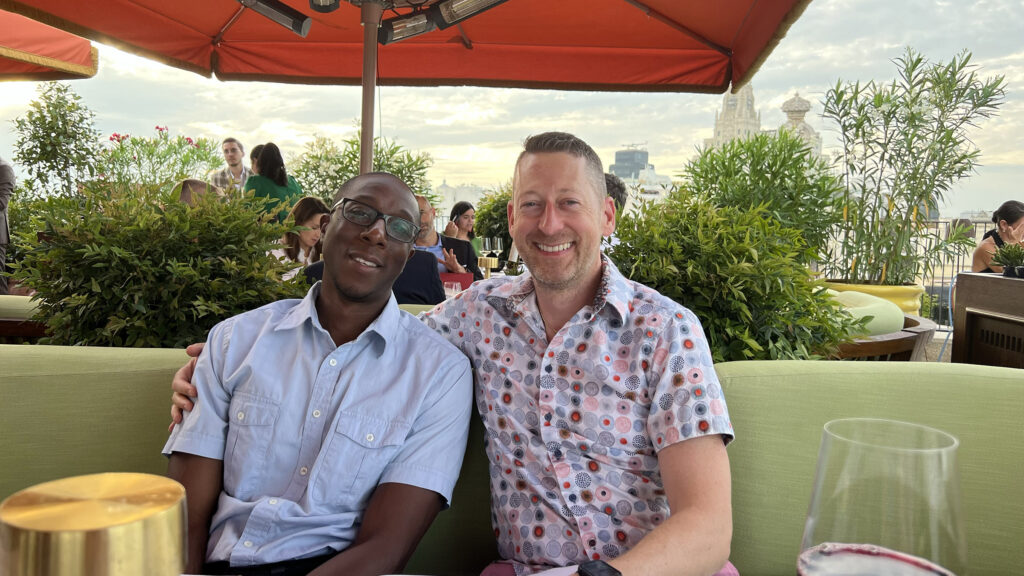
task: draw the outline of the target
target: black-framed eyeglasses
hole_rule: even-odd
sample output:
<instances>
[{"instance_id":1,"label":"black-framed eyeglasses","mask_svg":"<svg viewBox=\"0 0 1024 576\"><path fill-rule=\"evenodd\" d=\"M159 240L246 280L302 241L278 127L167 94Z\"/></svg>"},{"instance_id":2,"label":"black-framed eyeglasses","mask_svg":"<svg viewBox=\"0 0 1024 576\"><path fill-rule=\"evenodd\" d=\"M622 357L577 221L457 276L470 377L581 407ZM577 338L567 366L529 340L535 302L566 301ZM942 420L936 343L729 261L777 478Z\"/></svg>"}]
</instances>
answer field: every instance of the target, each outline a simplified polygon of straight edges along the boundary
<instances>
[{"instance_id":1,"label":"black-framed eyeglasses","mask_svg":"<svg viewBox=\"0 0 1024 576\"><path fill-rule=\"evenodd\" d=\"M398 216L384 214L366 204L351 198L342 198L332 208L332 213L340 207L342 215L346 220L355 224L367 227L371 226L379 219L384 220L386 233L390 237L400 242L407 243L413 242L419 233L420 227L409 220Z\"/></svg>"}]
</instances>

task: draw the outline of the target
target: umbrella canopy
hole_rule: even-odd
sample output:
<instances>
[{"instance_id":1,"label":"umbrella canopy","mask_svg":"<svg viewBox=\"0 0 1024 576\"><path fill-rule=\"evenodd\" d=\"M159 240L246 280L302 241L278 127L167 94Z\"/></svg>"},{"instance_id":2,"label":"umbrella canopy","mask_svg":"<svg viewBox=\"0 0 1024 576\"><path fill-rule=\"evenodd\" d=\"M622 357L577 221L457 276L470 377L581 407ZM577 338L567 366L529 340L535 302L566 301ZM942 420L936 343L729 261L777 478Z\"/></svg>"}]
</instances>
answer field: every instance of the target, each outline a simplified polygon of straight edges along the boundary
<instances>
[{"instance_id":1,"label":"umbrella canopy","mask_svg":"<svg viewBox=\"0 0 1024 576\"><path fill-rule=\"evenodd\" d=\"M302 37L244 6L255 0L0 0L0 6L64 29L184 69L219 79L363 85L363 139L372 141L373 85L450 85L632 91L720 92L744 84L811 0L507 0L456 25L378 47L375 22L410 13L409 4L432 5L437 0L343 0L333 13L313 12L308 0L283 0L283 4L312 16L307 36ZM364 32L361 20L371 23Z\"/></svg>"},{"instance_id":2,"label":"umbrella canopy","mask_svg":"<svg viewBox=\"0 0 1024 576\"><path fill-rule=\"evenodd\" d=\"M97 51L88 40L51 27L14 13L0 11L0 80L59 80L93 77L97 71Z\"/></svg>"}]
</instances>

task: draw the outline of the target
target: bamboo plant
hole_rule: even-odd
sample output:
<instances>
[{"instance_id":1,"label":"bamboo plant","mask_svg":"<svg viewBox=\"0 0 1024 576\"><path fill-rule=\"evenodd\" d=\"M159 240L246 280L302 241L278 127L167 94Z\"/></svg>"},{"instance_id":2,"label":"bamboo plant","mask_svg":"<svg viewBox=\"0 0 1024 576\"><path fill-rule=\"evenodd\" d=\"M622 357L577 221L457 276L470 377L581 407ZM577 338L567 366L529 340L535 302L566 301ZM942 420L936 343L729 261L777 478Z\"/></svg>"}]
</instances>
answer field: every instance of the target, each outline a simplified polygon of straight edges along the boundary
<instances>
[{"instance_id":1,"label":"bamboo plant","mask_svg":"<svg viewBox=\"0 0 1024 576\"><path fill-rule=\"evenodd\" d=\"M947 63L932 63L910 48L895 61L899 76L889 84L839 81L825 96L823 116L835 123L842 148L838 160L844 187L841 196L842 221L834 230L821 267L827 278L854 283L894 285L913 284L941 257L966 252L973 243L966 228L954 229L946 238L928 226L931 215L936 213L955 183L970 175L979 163L980 151L968 135L981 119L992 117L1004 100L1004 77L980 78L968 51L962 51Z\"/></svg>"}]
</instances>

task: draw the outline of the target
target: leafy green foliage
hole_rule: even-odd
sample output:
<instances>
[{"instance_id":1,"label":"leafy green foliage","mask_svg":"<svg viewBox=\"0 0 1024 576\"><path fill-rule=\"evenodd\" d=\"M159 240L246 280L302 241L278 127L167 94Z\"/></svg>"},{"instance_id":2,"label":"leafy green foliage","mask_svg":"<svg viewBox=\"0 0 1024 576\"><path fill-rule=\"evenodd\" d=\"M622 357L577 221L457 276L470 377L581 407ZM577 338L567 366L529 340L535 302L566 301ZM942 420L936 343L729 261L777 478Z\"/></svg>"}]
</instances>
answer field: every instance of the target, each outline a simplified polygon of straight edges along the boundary
<instances>
[{"instance_id":1,"label":"leafy green foliage","mask_svg":"<svg viewBox=\"0 0 1024 576\"><path fill-rule=\"evenodd\" d=\"M171 137L167 127L156 126L157 136L149 138L136 137L114 133L109 138L109 144L100 154L98 171L102 179L131 187L154 187L165 189L187 178L206 180L209 172L224 165L219 142L203 138L194 139L184 136Z\"/></svg>"},{"instance_id":2,"label":"leafy green foliage","mask_svg":"<svg viewBox=\"0 0 1024 576\"><path fill-rule=\"evenodd\" d=\"M313 141L307 144L303 153L294 161L289 164L292 175L298 180L306 194L319 197L330 205L337 190L344 182L359 174L359 156L360 144L358 135L338 143L324 136L316 136ZM374 142L374 171L388 172L403 180L415 193L426 196L432 205L437 205L440 199L432 192L426 173L434 162L427 152L413 152L390 140L377 138Z\"/></svg>"},{"instance_id":3,"label":"leafy green foliage","mask_svg":"<svg viewBox=\"0 0 1024 576\"><path fill-rule=\"evenodd\" d=\"M817 157L801 138L786 129L776 134L760 134L744 140L735 140L717 148L704 150L684 168L683 175L686 179L688 188L702 194L707 194L716 205L752 209L760 206L785 227L800 231L807 244L816 256L825 251L830 228L841 220L841 211L836 207L843 188L827 162Z\"/></svg>"},{"instance_id":4,"label":"leafy green foliage","mask_svg":"<svg viewBox=\"0 0 1024 576\"><path fill-rule=\"evenodd\" d=\"M890 83L838 83L826 93L823 116L837 125L842 147L841 167L844 189L841 200L843 221L836 227L834 241L825 259L823 270L829 277L853 282L898 285L916 282L940 258L966 253L973 243L963 228L946 238L928 227L929 213L937 210L955 183L971 174L981 154L967 134L981 119L993 116L1005 98L1004 77L980 78L970 63L971 53L964 51L946 63L930 63L910 48L896 62L899 77Z\"/></svg>"},{"instance_id":5,"label":"leafy green foliage","mask_svg":"<svg viewBox=\"0 0 1024 576\"><path fill-rule=\"evenodd\" d=\"M81 103L81 98L64 82L46 82L37 87L38 97L30 103L28 111L14 120L16 137L14 159L27 171L28 177L23 187L41 193L69 196L76 194L78 184L95 174L95 165L99 147L98 142L99 133L94 127L94 113Z\"/></svg>"},{"instance_id":6,"label":"leafy green foliage","mask_svg":"<svg viewBox=\"0 0 1024 576\"><path fill-rule=\"evenodd\" d=\"M616 233L620 242L607 253L626 276L652 288L692 310L702 322L715 360L814 358L829 355L857 326L857 322L841 312L802 262L813 255L798 231L784 227L761 207L749 209L717 205L705 195L675 188L663 204L642 204L634 214L626 214L619 220Z\"/></svg>"},{"instance_id":7,"label":"leafy green foliage","mask_svg":"<svg viewBox=\"0 0 1024 576\"><path fill-rule=\"evenodd\" d=\"M1015 244L1005 243L1004 245L996 249L991 260L992 264L1005 267L1014 266L1024 266L1024 247L1020 244Z\"/></svg>"},{"instance_id":8,"label":"leafy green foliage","mask_svg":"<svg viewBox=\"0 0 1024 576\"><path fill-rule=\"evenodd\" d=\"M23 238L35 240L36 232L44 229L43 214L56 210L65 213L73 214L81 205L77 196L45 196L37 192L25 188L19 184L8 207L8 216L11 233L11 242L8 246L7 259L7 264L12 266L16 263L21 261L26 251L30 246Z\"/></svg>"},{"instance_id":9,"label":"leafy green foliage","mask_svg":"<svg viewBox=\"0 0 1024 576\"><path fill-rule=\"evenodd\" d=\"M475 207L475 217L474 232L479 237L489 238L500 237L503 242L503 249L498 258L503 260L507 258L512 246L512 240L508 229L507 206L512 198L512 183L508 181L495 188L487 190Z\"/></svg>"},{"instance_id":10,"label":"leafy green foliage","mask_svg":"<svg viewBox=\"0 0 1024 576\"><path fill-rule=\"evenodd\" d=\"M282 298L301 296L305 290L302 279L281 283L280 274L288 267L267 254L284 232L285 226L259 220L263 205L249 197L221 199L206 194L193 208L154 189L104 184L86 190L72 202L48 203L39 218L45 223L45 238L41 241L22 233L19 239L28 249L13 276L39 293L41 311L39 317L47 323L52 344L151 347L177 347L203 340L211 327L223 319Z\"/></svg>"}]
</instances>

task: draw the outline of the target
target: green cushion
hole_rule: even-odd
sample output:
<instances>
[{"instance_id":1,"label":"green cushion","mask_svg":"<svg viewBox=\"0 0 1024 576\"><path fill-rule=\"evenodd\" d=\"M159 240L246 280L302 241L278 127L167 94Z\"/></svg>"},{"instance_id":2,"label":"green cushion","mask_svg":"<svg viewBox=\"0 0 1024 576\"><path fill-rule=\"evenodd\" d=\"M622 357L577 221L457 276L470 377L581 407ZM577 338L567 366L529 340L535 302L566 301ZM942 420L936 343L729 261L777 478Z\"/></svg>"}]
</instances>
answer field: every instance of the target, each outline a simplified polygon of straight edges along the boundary
<instances>
[{"instance_id":1,"label":"green cushion","mask_svg":"<svg viewBox=\"0 0 1024 576\"><path fill-rule=\"evenodd\" d=\"M431 310L436 306L433 305L425 304L400 304L399 307L403 310L415 315Z\"/></svg>"},{"instance_id":2,"label":"green cushion","mask_svg":"<svg viewBox=\"0 0 1024 576\"><path fill-rule=\"evenodd\" d=\"M895 303L866 293L854 291L844 291L840 292L829 290L829 295L842 305L844 310L856 318L871 317L865 326L866 331L865 336L874 336L884 334L888 334L902 330L904 319L903 311Z\"/></svg>"},{"instance_id":3,"label":"green cushion","mask_svg":"<svg viewBox=\"0 0 1024 576\"><path fill-rule=\"evenodd\" d=\"M812 487L823 425L829 420L846 417L875 417L908 421L935 427L960 438L959 457L971 576L999 576L1019 572L1024 565L1024 482L1020 481L1024 463L1024 370L944 363L767 361L727 362L716 367L725 392L737 439L728 447L732 473L734 531L731 560L743 576L791 576L794 572Z\"/></svg>"},{"instance_id":4,"label":"green cushion","mask_svg":"<svg viewBox=\"0 0 1024 576\"><path fill-rule=\"evenodd\" d=\"M0 295L0 319L6 319L25 320L31 318L36 311L39 303L28 296L6 295Z\"/></svg>"}]
</instances>

